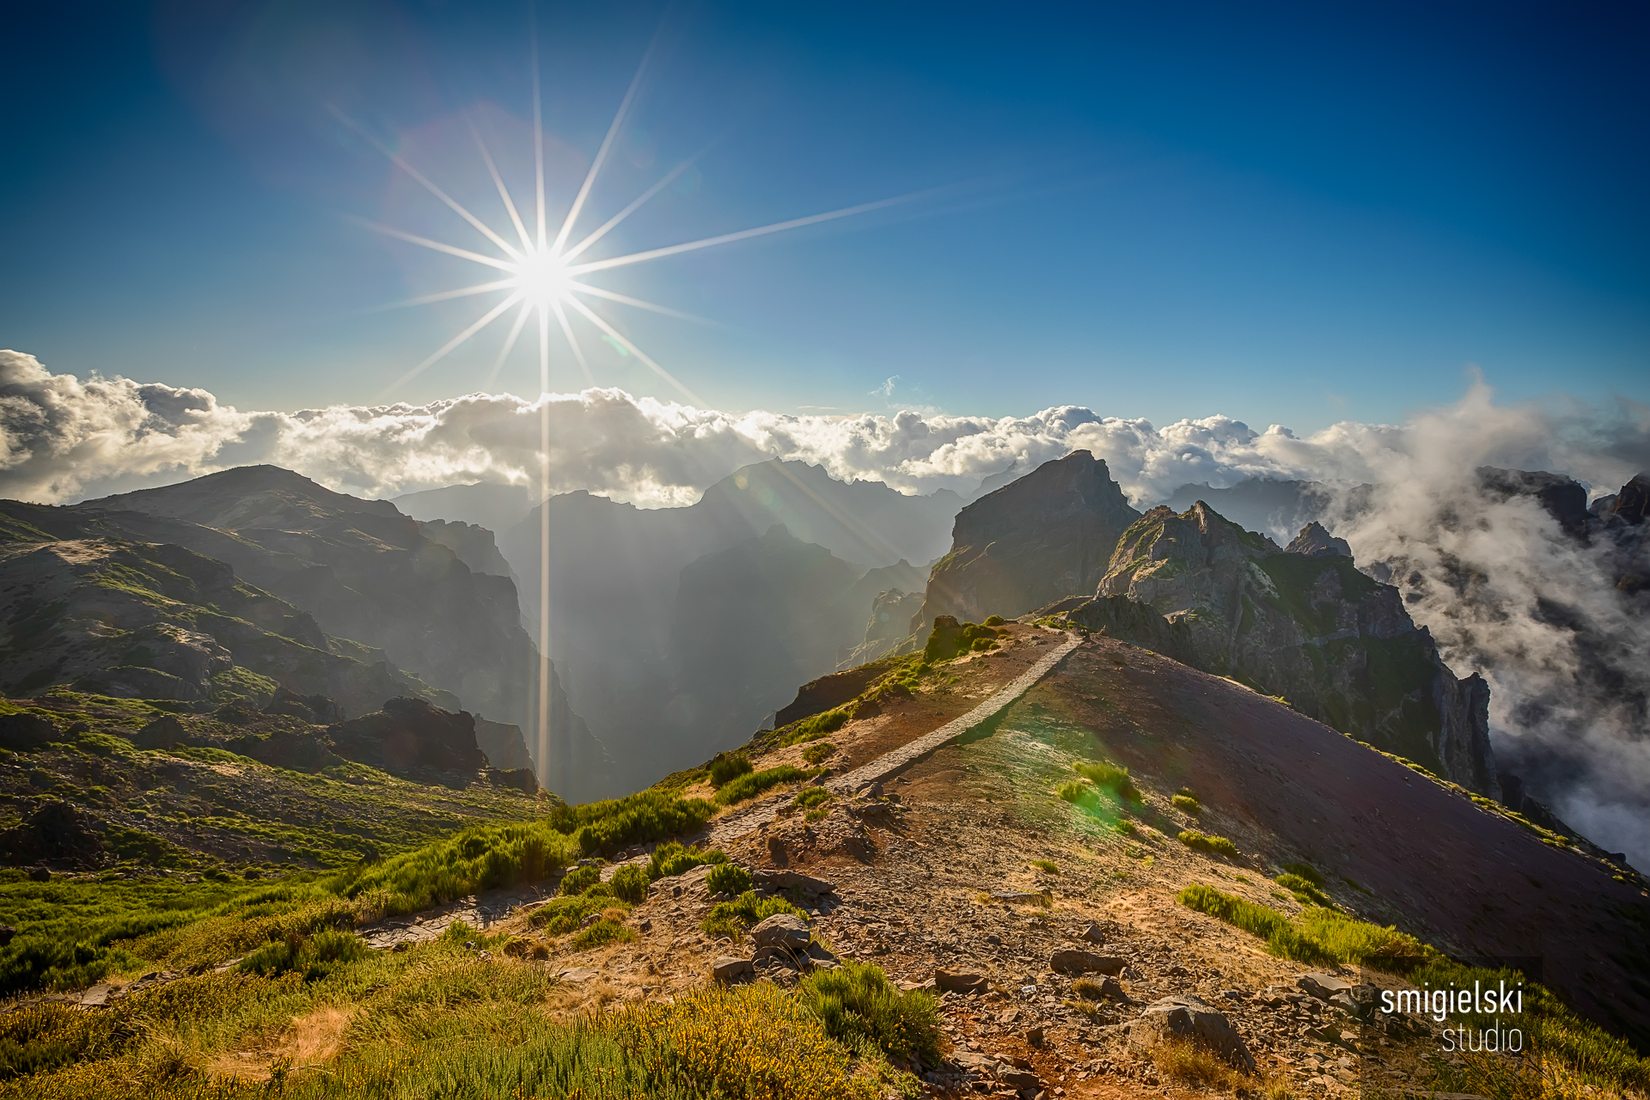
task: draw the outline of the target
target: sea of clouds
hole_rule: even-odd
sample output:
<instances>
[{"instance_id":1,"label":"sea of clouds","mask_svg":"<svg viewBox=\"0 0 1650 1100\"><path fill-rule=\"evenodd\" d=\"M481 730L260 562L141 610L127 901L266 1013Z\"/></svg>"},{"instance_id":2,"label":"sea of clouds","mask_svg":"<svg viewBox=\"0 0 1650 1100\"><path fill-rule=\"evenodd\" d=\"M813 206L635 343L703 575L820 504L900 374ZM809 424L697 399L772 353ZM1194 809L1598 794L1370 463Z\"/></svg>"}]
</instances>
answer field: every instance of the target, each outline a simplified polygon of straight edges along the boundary
<instances>
[{"instance_id":1,"label":"sea of clouds","mask_svg":"<svg viewBox=\"0 0 1650 1100\"><path fill-rule=\"evenodd\" d=\"M284 465L342 491L373 497L477 480L528 483L538 465L541 414L550 418L552 492L583 489L646 506L684 505L741 465L773 457L814 462L841 480L878 480L905 492L974 491L982 480L1010 469L1022 472L1081 447L1106 460L1114 477L1137 505L1147 508L1187 482L1226 486L1251 475L1373 487L1369 506L1335 524L1362 562L1400 562L1415 618L1431 629L1456 672L1481 671L1493 685L1492 722L1499 752L1531 773L1557 810L1602 843L1650 868L1650 742L1642 703L1650 688L1650 608L1614 586L1616 548L1572 540L1531 500L1487 498L1473 473L1481 465L1561 471L1603 494L1650 467L1650 405L1623 398L1604 408L1571 403L1500 404L1483 380L1472 381L1459 401L1392 426L1345 421L1302 435L1276 424L1260 430L1217 414L1163 425L1067 405L1013 418L914 412L845 416L717 411L600 388L528 399L508 394L475 394L419 405L335 406L291 412L246 411L221 403L211 392L123 378L53 373L30 354L0 350L0 496L63 503L253 463Z\"/></svg>"}]
</instances>

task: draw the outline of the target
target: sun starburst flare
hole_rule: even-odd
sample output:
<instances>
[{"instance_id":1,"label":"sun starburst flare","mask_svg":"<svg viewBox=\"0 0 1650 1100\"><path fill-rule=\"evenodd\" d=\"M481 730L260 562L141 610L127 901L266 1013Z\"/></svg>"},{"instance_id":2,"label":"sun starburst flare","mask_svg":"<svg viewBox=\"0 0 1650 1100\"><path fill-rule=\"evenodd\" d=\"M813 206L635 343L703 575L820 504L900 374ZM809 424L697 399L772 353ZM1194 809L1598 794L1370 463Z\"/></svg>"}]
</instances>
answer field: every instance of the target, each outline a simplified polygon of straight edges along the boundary
<instances>
[{"instance_id":1,"label":"sun starburst flare","mask_svg":"<svg viewBox=\"0 0 1650 1100\"><path fill-rule=\"evenodd\" d=\"M645 55L561 220L552 233L548 216L541 81L535 26L531 37L533 190L532 207L522 209L476 125L468 128L509 223L502 231L461 203L403 156L338 109L332 114L468 226L465 243L440 240L361 218L361 225L386 237L489 269L487 280L394 302L391 308L429 305L473 297L492 296L487 309L400 377L388 390L396 391L507 317L505 336L485 381L492 388L530 322L536 328L540 395L550 393L551 339L560 336L588 386L596 382L578 337L577 324L588 325L601 341L645 366L694 405L705 403L593 304L608 303L690 321L703 319L590 281L601 273L879 211L938 193L938 189L915 192L709 236L612 255L588 255L618 227L689 170L696 157L681 162L582 237L577 234L581 216L593 202L600 175L636 101L652 52ZM541 508L538 624L541 653L537 675L536 741L541 782L548 782L550 718L548 508ZM541 397L538 477L541 499L550 496L550 403Z\"/></svg>"}]
</instances>

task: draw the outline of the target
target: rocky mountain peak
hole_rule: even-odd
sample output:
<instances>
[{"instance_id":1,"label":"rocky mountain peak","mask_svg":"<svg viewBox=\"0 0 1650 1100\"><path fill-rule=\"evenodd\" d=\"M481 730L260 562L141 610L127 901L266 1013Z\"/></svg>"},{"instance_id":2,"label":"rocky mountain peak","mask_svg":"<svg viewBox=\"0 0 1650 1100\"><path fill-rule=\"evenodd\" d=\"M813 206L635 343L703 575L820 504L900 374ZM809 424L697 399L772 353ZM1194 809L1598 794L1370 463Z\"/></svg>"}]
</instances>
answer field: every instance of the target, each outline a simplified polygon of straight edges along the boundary
<instances>
[{"instance_id":1,"label":"rocky mountain peak","mask_svg":"<svg viewBox=\"0 0 1650 1100\"><path fill-rule=\"evenodd\" d=\"M1106 463L1083 449L1046 463L1027 475L973 502L956 515L951 551L933 568L921 616L928 622L941 613L976 621L992 614L1015 616L1070 595L1092 592L1102 576L1118 536L1140 517L1109 473Z\"/></svg>"},{"instance_id":2,"label":"rocky mountain peak","mask_svg":"<svg viewBox=\"0 0 1650 1100\"><path fill-rule=\"evenodd\" d=\"M1352 553L1349 544L1343 539L1334 536L1317 521L1311 521L1303 527L1286 548L1286 552L1305 555L1310 557L1337 556L1352 558Z\"/></svg>"},{"instance_id":3,"label":"rocky mountain peak","mask_svg":"<svg viewBox=\"0 0 1650 1100\"><path fill-rule=\"evenodd\" d=\"M1494 793L1495 771L1488 741L1488 688L1476 675L1460 680L1443 664L1430 633L1415 626L1396 590L1359 572L1342 542L1311 523L1285 552L1265 537L1235 525L1201 501L1180 514L1163 505L1141 517L1120 537L1093 606L1072 613L1082 622L1290 700L1295 707L1353 735L1437 769L1466 786ZM1142 624L1114 604L1119 597L1145 604L1179 628L1166 634L1157 624ZM1302 552L1296 546L1323 547L1323 553Z\"/></svg>"},{"instance_id":4,"label":"rocky mountain peak","mask_svg":"<svg viewBox=\"0 0 1650 1100\"><path fill-rule=\"evenodd\" d=\"M1632 525L1642 525L1650 514L1650 473L1639 473L1630 480L1615 496L1610 509L1610 515Z\"/></svg>"},{"instance_id":5,"label":"rocky mountain peak","mask_svg":"<svg viewBox=\"0 0 1650 1100\"><path fill-rule=\"evenodd\" d=\"M1587 491L1580 483L1569 477L1544 471L1526 471L1485 466L1478 468L1476 472L1480 486L1488 496L1503 499L1519 496L1532 496L1552 515L1566 533L1576 535L1586 532L1588 522Z\"/></svg>"}]
</instances>

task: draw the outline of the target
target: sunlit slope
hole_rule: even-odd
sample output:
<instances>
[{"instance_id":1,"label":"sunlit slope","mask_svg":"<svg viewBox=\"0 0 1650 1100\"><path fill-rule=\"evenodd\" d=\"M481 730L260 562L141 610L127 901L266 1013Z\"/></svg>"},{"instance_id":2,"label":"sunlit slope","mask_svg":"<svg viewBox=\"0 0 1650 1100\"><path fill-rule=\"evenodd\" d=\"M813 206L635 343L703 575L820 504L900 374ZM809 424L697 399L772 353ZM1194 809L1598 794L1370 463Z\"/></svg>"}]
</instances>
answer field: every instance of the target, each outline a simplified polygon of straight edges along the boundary
<instances>
[{"instance_id":1,"label":"sunlit slope","mask_svg":"<svg viewBox=\"0 0 1650 1100\"><path fill-rule=\"evenodd\" d=\"M1296 860L1324 871L1333 897L1364 918L1393 923L1459 956L1539 957L1543 980L1595 1019L1644 1039L1650 1036L1650 905L1638 876L1572 848L1488 803L1350 739L1246 688L1122 643L1098 639L1081 648L1002 719L1001 727L1128 767L1138 783L1167 797L1183 788L1196 793L1201 812L1189 815L1170 805L1164 826L1172 834L1178 826L1232 839L1241 854L1233 864L1272 876Z\"/></svg>"}]
</instances>

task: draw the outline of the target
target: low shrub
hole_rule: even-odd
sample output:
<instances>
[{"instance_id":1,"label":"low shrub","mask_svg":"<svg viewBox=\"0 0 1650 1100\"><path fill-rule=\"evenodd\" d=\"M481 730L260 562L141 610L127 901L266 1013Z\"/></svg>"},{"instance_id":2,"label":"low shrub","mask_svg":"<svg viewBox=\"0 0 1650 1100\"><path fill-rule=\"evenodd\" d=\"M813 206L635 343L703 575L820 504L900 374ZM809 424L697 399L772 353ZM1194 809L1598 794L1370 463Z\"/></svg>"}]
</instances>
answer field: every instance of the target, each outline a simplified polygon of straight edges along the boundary
<instances>
[{"instance_id":1,"label":"low shrub","mask_svg":"<svg viewBox=\"0 0 1650 1100\"><path fill-rule=\"evenodd\" d=\"M709 986L682 994L671 1001L622 1010L611 1022L623 1053L615 1065L620 1073L633 1066L646 1069L647 1077L620 1089L594 1079L586 1090L571 1092L548 1087L531 1095L647 1096L683 1100L711 1096L726 1100L876 1100L880 1093L874 1081L855 1072L847 1049L830 1036L823 1021L796 997L767 982L734 987Z\"/></svg>"},{"instance_id":2,"label":"low shrub","mask_svg":"<svg viewBox=\"0 0 1650 1100\"><path fill-rule=\"evenodd\" d=\"M1045 859L1035 859L1030 862L1030 866L1037 870L1050 874L1058 874L1058 865L1052 861Z\"/></svg>"},{"instance_id":3,"label":"low shrub","mask_svg":"<svg viewBox=\"0 0 1650 1100\"><path fill-rule=\"evenodd\" d=\"M791 765L780 765L744 774L732 780L717 791L716 800L720 805L731 805L750 799L774 786L784 783L795 782L811 778L811 773Z\"/></svg>"},{"instance_id":4,"label":"low shrub","mask_svg":"<svg viewBox=\"0 0 1650 1100\"><path fill-rule=\"evenodd\" d=\"M1287 890L1301 903L1324 907L1332 907L1333 903L1326 893L1316 884L1297 874L1286 872L1277 876L1275 881Z\"/></svg>"},{"instance_id":5,"label":"low shrub","mask_svg":"<svg viewBox=\"0 0 1650 1100\"><path fill-rule=\"evenodd\" d=\"M1252 1079L1236 1070L1209 1047L1184 1039L1162 1039L1153 1044L1149 1053L1156 1070L1162 1078L1202 1091L1238 1092L1253 1084Z\"/></svg>"},{"instance_id":6,"label":"low shrub","mask_svg":"<svg viewBox=\"0 0 1650 1100\"><path fill-rule=\"evenodd\" d=\"M1283 864L1282 871L1298 876L1316 886L1322 888L1327 884L1323 876L1314 866L1309 863L1297 861Z\"/></svg>"},{"instance_id":7,"label":"low shrub","mask_svg":"<svg viewBox=\"0 0 1650 1100\"><path fill-rule=\"evenodd\" d=\"M827 741L821 741L807 746L802 753L804 759L809 765L817 766L834 754L837 748L834 743Z\"/></svg>"},{"instance_id":8,"label":"low shrub","mask_svg":"<svg viewBox=\"0 0 1650 1100\"><path fill-rule=\"evenodd\" d=\"M778 896L759 897L750 889L730 900L717 903L703 921L701 927L709 935L736 938L767 917L782 913L788 913L806 919L806 913L786 899Z\"/></svg>"},{"instance_id":9,"label":"low shrub","mask_svg":"<svg viewBox=\"0 0 1650 1100\"><path fill-rule=\"evenodd\" d=\"M1093 797L1094 791L1093 785L1085 780L1078 779L1065 782L1056 790L1058 797L1073 804L1079 804L1087 798Z\"/></svg>"},{"instance_id":10,"label":"low shrub","mask_svg":"<svg viewBox=\"0 0 1650 1100\"><path fill-rule=\"evenodd\" d=\"M1206 885L1196 884L1181 891L1177 900L1183 905L1230 923L1266 940L1270 952L1278 956L1312 964L1333 963L1374 963L1394 973L1405 973L1438 956L1435 951L1417 939L1393 927L1373 924L1325 908L1311 907L1293 919L1274 909L1227 894Z\"/></svg>"},{"instance_id":11,"label":"low shrub","mask_svg":"<svg viewBox=\"0 0 1650 1100\"><path fill-rule=\"evenodd\" d=\"M753 878L747 870L735 863L729 862L713 866L706 879L707 888L714 894L737 896L751 890L753 886Z\"/></svg>"},{"instance_id":12,"label":"low shrub","mask_svg":"<svg viewBox=\"0 0 1650 1100\"><path fill-rule=\"evenodd\" d=\"M583 894L601 881L600 867L593 865L585 865L572 868L564 876L560 883L559 892L563 895L569 896Z\"/></svg>"},{"instance_id":13,"label":"low shrub","mask_svg":"<svg viewBox=\"0 0 1650 1100\"><path fill-rule=\"evenodd\" d=\"M529 924L553 935L562 935L576 931L611 904L610 899L585 894L554 898L534 910L529 917Z\"/></svg>"},{"instance_id":14,"label":"low shrub","mask_svg":"<svg viewBox=\"0 0 1650 1100\"><path fill-rule=\"evenodd\" d=\"M656 848L651 855L648 866L648 873L650 880L674 876L701 865L722 863L726 861L726 855L718 849L703 850L683 845L678 841L667 841Z\"/></svg>"},{"instance_id":15,"label":"low shrub","mask_svg":"<svg viewBox=\"0 0 1650 1100\"><path fill-rule=\"evenodd\" d=\"M999 627L1005 625L1005 620L1001 615L995 614L991 614L983 621L983 625L990 627Z\"/></svg>"},{"instance_id":16,"label":"low shrub","mask_svg":"<svg viewBox=\"0 0 1650 1100\"><path fill-rule=\"evenodd\" d=\"M832 970L815 971L801 983L796 994L803 1005L823 1022L827 1034L853 1047L874 1046L896 1064L934 1066L939 1064L942 1052L937 1002L933 996L920 992L905 993L894 987L880 967L849 961Z\"/></svg>"},{"instance_id":17,"label":"low shrub","mask_svg":"<svg viewBox=\"0 0 1650 1100\"><path fill-rule=\"evenodd\" d=\"M741 751L720 754L711 761L708 767L708 775L712 786L719 788L734 778L752 771L753 766L747 754Z\"/></svg>"},{"instance_id":18,"label":"low shrub","mask_svg":"<svg viewBox=\"0 0 1650 1100\"><path fill-rule=\"evenodd\" d=\"M793 801L798 807L806 809L816 807L828 801L833 797L831 792L823 786L809 786L795 795Z\"/></svg>"},{"instance_id":19,"label":"low shrub","mask_svg":"<svg viewBox=\"0 0 1650 1100\"><path fill-rule=\"evenodd\" d=\"M645 900L651 879L647 867L633 863L617 868L609 881L609 886L614 897L635 905Z\"/></svg>"},{"instance_id":20,"label":"low shrub","mask_svg":"<svg viewBox=\"0 0 1650 1100\"><path fill-rule=\"evenodd\" d=\"M1140 802L1142 797L1127 769L1109 762L1080 762L1073 763L1073 770L1099 788L1110 792L1119 798L1132 802Z\"/></svg>"},{"instance_id":21,"label":"low shrub","mask_svg":"<svg viewBox=\"0 0 1650 1100\"><path fill-rule=\"evenodd\" d=\"M306 982L325 976L336 966L355 961L365 956L369 950L365 942L352 932L335 929L326 929L309 936L295 935L264 945L242 959L238 967L243 972L273 977L290 972L299 973Z\"/></svg>"},{"instance_id":22,"label":"low shrub","mask_svg":"<svg viewBox=\"0 0 1650 1100\"><path fill-rule=\"evenodd\" d=\"M581 930L571 941L571 947L575 950L586 950L616 942L627 942L635 939L635 933L618 919L605 915Z\"/></svg>"},{"instance_id":23,"label":"low shrub","mask_svg":"<svg viewBox=\"0 0 1650 1100\"><path fill-rule=\"evenodd\" d=\"M1176 808L1193 815L1200 814L1202 809L1200 801L1193 795L1184 790L1171 797L1171 804Z\"/></svg>"},{"instance_id":24,"label":"low shrub","mask_svg":"<svg viewBox=\"0 0 1650 1100\"><path fill-rule=\"evenodd\" d=\"M584 855L611 855L624 847L657 841L695 831L708 820L715 807L703 799L686 799L661 791L647 790L619 799L573 807L574 837Z\"/></svg>"},{"instance_id":25,"label":"low shrub","mask_svg":"<svg viewBox=\"0 0 1650 1100\"><path fill-rule=\"evenodd\" d=\"M1205 834L1195 830L1181 830L1176 838L1189 848L1209 854L1235 859L1239 853L1235 844L1229 839L1222 836Z\"/></svg>"}]
</instances>

